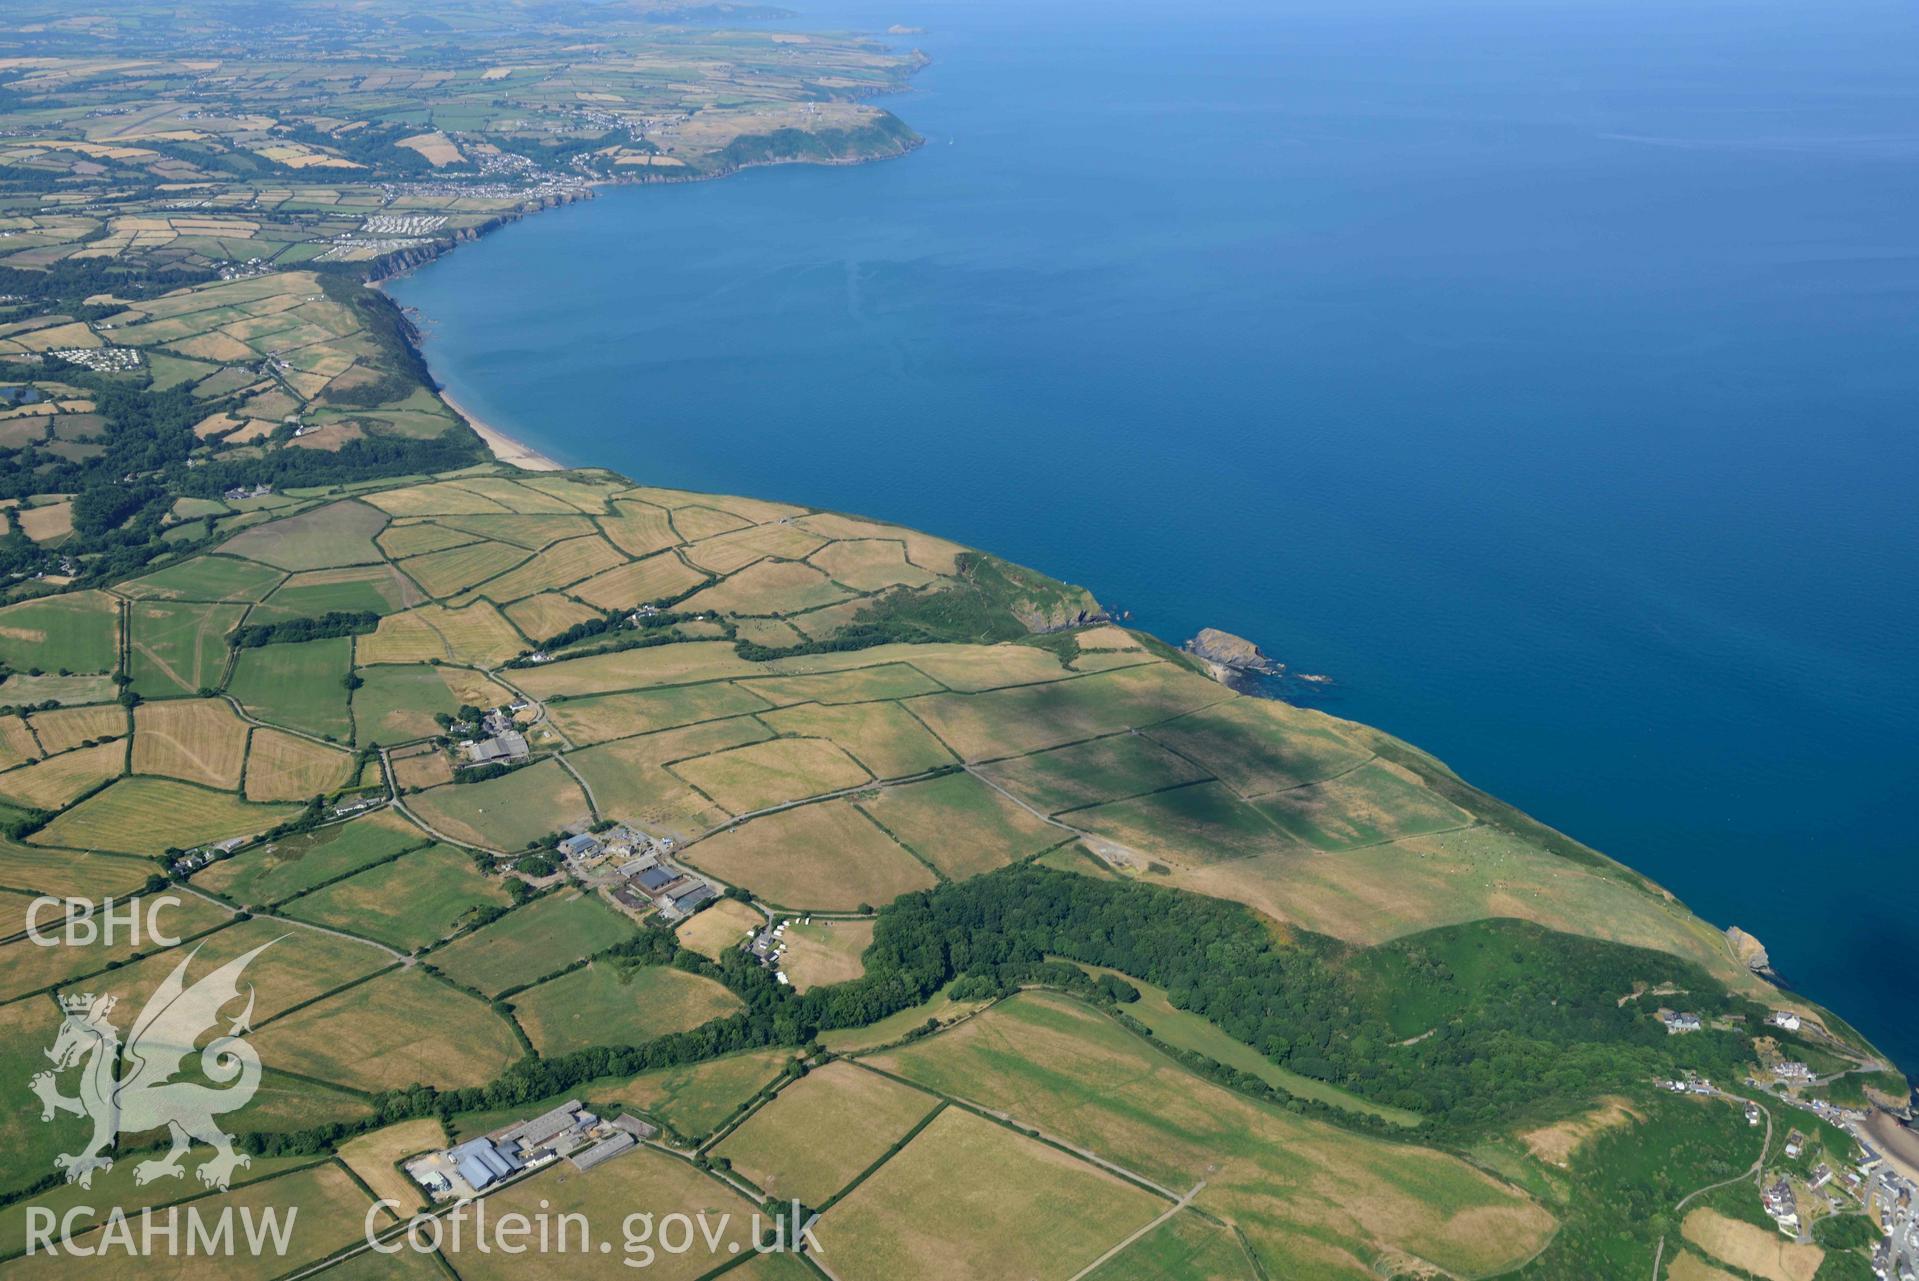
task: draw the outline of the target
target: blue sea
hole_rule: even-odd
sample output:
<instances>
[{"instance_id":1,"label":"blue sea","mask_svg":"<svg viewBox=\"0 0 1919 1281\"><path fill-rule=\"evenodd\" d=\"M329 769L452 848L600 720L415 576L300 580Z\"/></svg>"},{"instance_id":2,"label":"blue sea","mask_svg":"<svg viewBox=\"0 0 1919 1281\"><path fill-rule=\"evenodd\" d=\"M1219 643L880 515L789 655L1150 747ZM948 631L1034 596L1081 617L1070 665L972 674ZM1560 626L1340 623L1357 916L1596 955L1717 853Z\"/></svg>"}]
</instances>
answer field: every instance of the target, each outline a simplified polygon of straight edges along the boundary
<instances>
[{"instance_id":1,"label":"blue sea","mask_svg":"<svg viewBox=\"0 0 1919 1281\"><path fill-rule=\"evenodd\" d=\"M1880 0L1427 0L1209 0L1154 6L1081 0L844 0L791 25L875 31L910 23L934 63L889 105L928 140L910 157L857 168L762 168L717 182L622 190L514 225L395 284L394 295L429 316L431 366L476 414L565 461L610 466L653 483L787 498L934 530L1076 581L1169 640L1210 624L1249 636L1295 669L1334 677L1323 706L1410 738L1477 783L1657 878L1709 919L1758 934L1782 974L1919 1070L1919 499L1919 8Z\"/></svg>"}]
</instances>

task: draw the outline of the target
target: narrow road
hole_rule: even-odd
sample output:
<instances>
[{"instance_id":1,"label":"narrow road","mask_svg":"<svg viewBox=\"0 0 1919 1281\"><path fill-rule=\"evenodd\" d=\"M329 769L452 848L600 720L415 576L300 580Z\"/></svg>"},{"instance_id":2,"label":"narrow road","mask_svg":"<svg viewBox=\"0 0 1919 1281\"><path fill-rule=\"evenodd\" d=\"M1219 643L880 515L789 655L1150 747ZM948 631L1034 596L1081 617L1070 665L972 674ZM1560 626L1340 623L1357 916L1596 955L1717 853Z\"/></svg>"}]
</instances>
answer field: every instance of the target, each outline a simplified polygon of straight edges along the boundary
<instances>
[{"instance_id":1,"label":"narrow road","mask_svg":"<svg viewBox=\"0 0 1919 1281\"><path fill-rule=\"evenodd\" d=\"M1122 1240L1072 1276L1068 1281L1080 1281L1185 1208L1207 1184L1202 1179L1190 1189L1163 1213Z\"/></svg>"},{"instance_id":2,"label":"narrow road","mask_svg":"<svg viewBox=\"0 0 1919 1281\"><path fill-rule=\"evenodd\" d=\"M1764 1162L1770 1151L1774 1132L1772 1113L1767 1106L1755 1103L1765 1118L1765 1133L1760 1154L1751 1167L1741 1173L1698 1189L1682 1198L1675 1204L1674 1215L1680 1215L1691 1202L1704 1195L1750 1178L1757 1184L1763 1181ZM1656 1247L1652 1273L1653 1281L1659 1281L1666 1241L1663 1233ZM1714 1096L1742 1106L1749 1100L1719 1090Z\"/></svg>"}]
</instances>

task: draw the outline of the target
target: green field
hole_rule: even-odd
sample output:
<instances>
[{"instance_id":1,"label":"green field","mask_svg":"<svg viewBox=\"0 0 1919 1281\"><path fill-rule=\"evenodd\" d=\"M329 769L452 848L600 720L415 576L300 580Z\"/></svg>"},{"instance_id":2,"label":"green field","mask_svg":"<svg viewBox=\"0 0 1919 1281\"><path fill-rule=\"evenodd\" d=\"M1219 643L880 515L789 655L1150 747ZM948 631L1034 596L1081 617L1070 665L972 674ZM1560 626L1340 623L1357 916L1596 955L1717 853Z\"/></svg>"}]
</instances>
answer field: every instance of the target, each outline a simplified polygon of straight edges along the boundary
<instances>
[{"instance_id":1,"label":"green field","mask_svg":"<svg viewBox=\"0 0 1919 1281\"><path fill-rule=\"evenodd\" d=\"M389 745L435 734L440 729L435 714L453 715L460 706L435 667L423 665L383 665L364 668L357 673L363 683L350 697L357 742Z\"/></svg>"},{"instance_id":2,"label":"green field","mask_svg":"<svg viewBox=\"0 0 1919 1281\"><path fill-rule=\"evenodd\" d=\"M117 585L116 591L137 599L254 603L264 599L286 576L283 571L252 561L226 556L207 555L182 561L154 573Z\"/></svg>"},{"instance_id":3,"label":"green field","mask_svg":"<svg viewBox=\"0 0 1919 1281\"><path fill-rule=\"evenodd\" d=\"M1168 1278L1208 1278L1214 1281L1254 1281L1257 1275L1230 1228L1208 1220L1188 1209L1165 1221L1088 1275L1088 1281L1163 1281Z\"/></svg>"},{"instance_id":4,"label":"green field","mask_svg":"<svg viewBox=\"0 0 1919 1281\"><path fill-rule=\"evenodd\" d=\"M630 937L634 926L596 898L564 888L539 899L433 953L430 962L455 981L493 995L510 988L528 984Z\"/></svg>"},{"instance_id":5,"label":"green field","mask_svg":"<svg viewBox=\"0 0 1919 1281\"><path fill-rule=\"evenodd\" d=\"M184 959L192 957L187 976L189 983L244 954L261 949L245 971L253 990L253 1020L262 1027L290 1009L378 972L394 962L388 953L367 943L324 932L289 926L287 921L257 918L230 923L184 948L160 951L106 974L69 979L61 989L114 994L125 1008L141 1008Z\"/></svg>"},{"instance_id":6,"label":"green field","mask_svg":"<svg viewBox=\"0 0 1919 1281\"><path fill-rule=\"evenodd\" d=\"M248 621L262 623L300 617L315 617L330 612L369 612L384 614L416 605L423 599L417 588L389 564L357 568L296 573L254 610Z\"/></svg>"},{"instance_id":7,"label":"green field","mask_svg":"<svg viewBox=\"0 0 1919 1281\"><path fill-rule=\"evenodd\" d=\"M444 938L484 906L504 907L511 901L499 882L476 869L471 854L447 845L434 845L369 869L300 897L281 909L288 916L375 939L403 950L415 950Z\"/></svg>"},{"instance_id":8,"label":"green field","mask_svg":"<svg viewBox=\"0 0 1919 1281\"><path fill-rule=\"evenodd\" d=\"M353 738L345 682L351 663L351 638L337 637L304 642L275 644L239 650L227 691L256 719L344 742Z\"/></svg>"},{"instance_id":9,"label":"green field","mask_svg":"<svg viewBox=\"0 0 1919 1281\"><path fill-rule=\"evenodd\" d=\"M515 1013L534 1045L547 1056L598 1045L639 1045L670 1032L685 1030L742 1008L737 998L713 981L669 967L629 965L605 958L512 997Z\"/></svg>"},{"instance_id":10,"label":"green field","mask_svg":"<svg viewBox=\"0 0 1919 1281\"><path fill-rule=\"evenodd\" d=\"M111 672L117 667L118 633L117 603L101 592L82 592L19 604L0 609L0 661L19 671L67 669L76 672ZM11 695L11 683L5 689Z\"/></svg>"},{"instance_id":11,"label":"green field","mask_svg":"<svg viewBox=\"0 0 1919 1281\"><path fill-rule=\"evenodd\" d=\"M244 617L245 606L158 602L136 602L129 607L129 649L134 690L144 697L168 697L220 686L224 678L228 653L226 638Z\"/></svg>"},{"instance_id":12,"label":"green field","mask_svg":"<svg viewBox=\"0 0 1919 1281\"><path fill-rule=\"evenodd\" d=\"M300 807L281 804L249 804L228 793L162 778L134 777L121 779L58 817L30 838L33 844L131 853L157 857L170 847L185 849L230 837L254 835L297 813Z\"/></svg>"},{"instance_id":13,"label":"green field","mask_svg":"<svg viewBox=\"0 0 1919 1281\"><path fill-rule=\"evenodd\" d=\"M194 876L194 884L243 904L265 906L299 894L365 866L428 843L429 836L401 820L384 812L280 840L218 862Z\"/></svg>"},{"instance_id":14,"label":"green field","mask_svg":"<svg viewBox=\"0 0 1919 1281\"><path fill-rule=\"evenodd\" d=\"M302 1074L362 1090L399 1089L418 1082L449 1087L485 1085L521 1057L522 1048L508 1026L486 1004L428 976L417 968L391 971L262 1027L253 1040L264 1062L300 1063Z\"/></svg>"},{"instance_id":15,"label":"green field","mask_svg":"<svg viewBox=\"0 0 1919 1281\"><path fill-rule=\"evenodd\" d=\"M687 1066L662 1069L637 1076L613 1092L617 1100L660 1119L684 1136L696 1139L707 1135L777 1077L792 1057L792 1051L776 1048L746 1052Z\"/></svg>"},{"instance_id":16,"label":"green field","mask_svg":"<svg viewBox=\"0 0 1919 1281\"><path fill-rule=\"evenodd\" d=\"M408 804L427 824L455 839L488 848L513 851L590 818L590 810L584 792L562 766L551 760L530 765L498 778L471 784L444 785L408 799Z\"/></svg>"}]
</instances>

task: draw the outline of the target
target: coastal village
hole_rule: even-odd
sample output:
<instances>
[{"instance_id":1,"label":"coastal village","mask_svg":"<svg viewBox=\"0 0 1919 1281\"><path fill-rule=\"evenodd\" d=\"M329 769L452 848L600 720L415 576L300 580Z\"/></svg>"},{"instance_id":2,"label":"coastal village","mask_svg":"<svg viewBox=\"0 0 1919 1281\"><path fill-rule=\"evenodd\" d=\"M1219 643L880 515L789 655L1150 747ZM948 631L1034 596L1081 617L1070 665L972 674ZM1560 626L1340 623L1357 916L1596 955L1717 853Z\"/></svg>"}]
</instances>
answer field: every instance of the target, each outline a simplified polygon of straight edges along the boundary
<instances>
[{"instance_id":1,"label":"coastal village","mask_svg":"<svg viewBox=\"0 0 1919 1281\"><path fill-rule=\"evenodd\" d=\"M1854 1070L1872 1070L1877 1064L1862 1063L1822 1076L1807 1063L1782 1056L1758 1038L1761 1073L1746 1076L1741 1093L1728 1091L1697 1075L1658 1081L1659 1087L1674 1094L1724 1101L1742 1109L1748 1127L1767 1129L1768 1148L1751 1173L1761 1210L1783 1236L1804 1247L1815 1242L1814 1224L1835 1216L1866 1216L1882 1238L1872 1251L1871 1268L1879 1281L1919 1281L1919 1170L1913 1162L1887 1150L1871 1131L1872 1109L1840 1105L1807 1092ZM1774 1009L1766 1016L1766 1026L1782 1032L1812 1034L1837 1052L1843 1048L1793 1009ZM1661 1008L1655 1016L1671 1036L1701 1032L1707 1023L1697 1012ZM1785 1128L1784 1136L1774 1145L1775 1128Z\"/></svg>"}]
</instances>

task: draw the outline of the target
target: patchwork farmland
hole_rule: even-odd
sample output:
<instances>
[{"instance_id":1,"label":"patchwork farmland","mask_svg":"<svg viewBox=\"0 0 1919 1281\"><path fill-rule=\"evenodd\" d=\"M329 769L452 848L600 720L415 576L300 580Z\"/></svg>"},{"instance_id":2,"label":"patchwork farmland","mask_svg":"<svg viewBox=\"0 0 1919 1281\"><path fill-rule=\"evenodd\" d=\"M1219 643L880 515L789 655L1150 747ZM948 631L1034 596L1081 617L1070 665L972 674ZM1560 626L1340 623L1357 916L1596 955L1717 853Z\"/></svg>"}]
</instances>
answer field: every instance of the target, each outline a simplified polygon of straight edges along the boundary
<instances>
[{"instance_id":1,"label":"patchwork farmland","mask_svg":"<svg viewBox=\"0 0 1919 1281\"><path fill-rule=\"evenodd\" d=\"M637 485L602 471L530 474L487 466L378 485L287 490L228 540L125 579L0 609L1 689L63 691L0 712L0 889L11 896L0 1022L17 1046L51 1035L49 996L107 991L139 1005L175 961L120 944L48 954L23 935L30 894L183 896L172 925L196 947L189 977L258 946L253 1041L286 1085L261 1097L259 1187L298 1192L319 1216L308 1261L349 1246L371 1189L432 1210L463 1186L503 1210L539 1202L597 1213L642 1194L664 1206L750 1207L795 1197L813 1212L835 1277L1179 1277L1576 1276L1594 1215L1641 1244L1610 1203L1584 1201L1521 1137L1584 1114L1599 1083L1573 1079L1498 1110L1467 1081L1446 1098L1349 1067L1352 1038L1381 1036L1373 1055L1514 1030L1517 1021L1485 958L1510 956L1599 985L1582 1018L1631 1026L1634 993L1669 972L1731 1012L1770 992L1705 925L1624 868L1527 822L1397 740L1307 709L1239 696L1151 637L1111 625L1086 593L938 540L850 515ZM1277 1003L1252 1019L1193 975L1191 946L1132 944L1177 915L1222 967L1255 958L1347 1012L1357 1034ZM43 1170L74 1124L16 1128L0 1161L0 1232L15 1206L47 1199ZM448 1250L418 1275L501 1276L499 1259ZM572 1139L564 1157L510 1137L556 1113ZM1654 1142L1636 1102L1604 1142ZM318 1276L405 1275L348 1253ZM1447 994L1410 1008L1401 996L1413 971ZM807 1263L769 1258L738 1273L811 1275Z\"/></svg>"}]
</instances>

